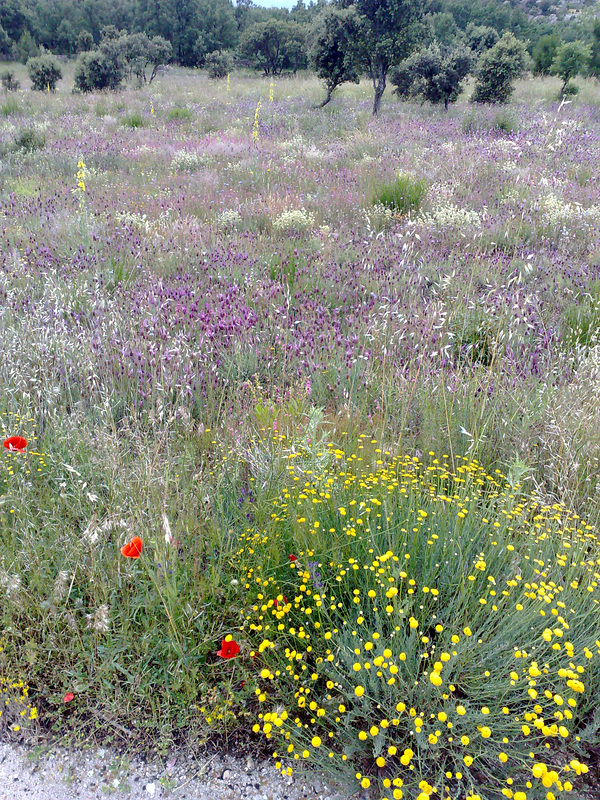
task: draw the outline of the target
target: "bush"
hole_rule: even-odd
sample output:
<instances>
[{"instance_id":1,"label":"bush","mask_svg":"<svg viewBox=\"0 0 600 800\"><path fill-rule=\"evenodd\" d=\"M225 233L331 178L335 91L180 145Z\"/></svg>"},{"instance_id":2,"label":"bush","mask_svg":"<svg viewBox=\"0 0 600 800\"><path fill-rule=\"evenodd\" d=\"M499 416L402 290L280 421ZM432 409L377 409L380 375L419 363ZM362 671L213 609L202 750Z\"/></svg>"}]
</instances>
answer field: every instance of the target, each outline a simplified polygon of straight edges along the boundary
<instances>
[{"instance_id":1,"label":"bush","mask_svg":"<svg viewBox=\"0 0 600 800\"><path fill-rule=\"evenodd\" d=\"M518 124L514 115L505 111L501 111L495 115L491 123L491 129L505 133L514 133L518 128Z\"/></svg>"},{"instance_id":2,"label":"bush","mask_svg":"<svg viewBox=\"0 0 600 800\"><path fill-rule=\"evenodd\" d=\"M16 136L14 140L14 148L17 150L22 150L29 153L43 149L46 145L46 138L44 132L33 127L29 127L20 131Z\"/></svg>"},{"instance_id":3,"label":"bush","mask_svg":"<svg viewBox=\"0 0 600 800\"><path fill-rule=\"evenodd\" d=\"M499 36L496 30L492 27L476 25L472 22L467 25L465 32L467 46L473 51L480 54L492 48L499 41Z\"/></svg>"},{"instance_id":4,"label":"bush","mask_svg":"<svg viewBox=\"0 0 600 800\"><path fill-rule=\"evenodd\" d=\"M22 108L17 98L11 97L6 99L6 101L0 105L0 115L5 116L10 116L18 113L22 111Z\"/></svg>"},{"instance_id":5,"label":"bush","mask_svg":"<svg viewBox=\"0 0 600 800\"><path fill-rule=\"evenodd\" d=\"M447 455L423 465L415 457L391 458L379 450L367 456L368 436L358 458L374 466L358 465L355 455L328 445L311 452L293 451L290 477L300 481L274 504L272 522L264 529L250 528L241 540L239 585L246 587L242 653L237 664L257 700L254 729L268 740L278 767L285 775L308 763L383 798L499 798L506 796L536 800L560 794L586 769L568 745L593 708L598 681L597 544L592 527L558 505L548 506L524 498L501 474L487 475L477 462L463 458L454 470Z\"/></svg>"},{"instance_id":6,"label":"bush","mask_svg":"<svg viewBox=\"0 0 600 800\"><path fill-rule=\"evenodd\" d=\"M476 73L477 78L474 93L471 100L478 103L507 103L513 91L513 81L520 76L525 68L527 56L525 44L508 31L492 48L483 54L479 62Z\"/></svg>"},{"instance_id":7,"label":"bush","mask_svg":"<svg viewBox=\"0 0 600 800\"><path fill-rule=\"evenodd\" d=\"M168 112L167 117L168 121L187 121L193 119L193 113L190 109L186 108L175 107Z\"/></svg>"},{"instance_id":8,"label":"bush","mask_svg":"<svg viewBox=\"0 0 600 800\"><path fill-rule=\"evenodd\" d=\"M541 36L532 51L533 69L534 75L540 75L545 76L549 74L557 50L560 45L560 40L556 33Z\"/></svg>"},{"instance_id":9,"label":"bush","mask_svg":"<svg viewBox=\"0 0 600 800\"><path fill-rule=\"evenodd\" d=\"M421 203L427 192L427 182L423 179L417 180L408 175L401 175L393 183L385 184L374 193L372 200L372 205L381 205L398 214L403 215L419 211Z\"/></svg>"},{"instance_id":10,"label":"bush","mask_svg":"<svg viewBox=\"0 0 600 800\"><path fill-rule=\"evenodd\" d=\"M308 232L314 227L315 221L314 215L303 208L299 209L293 209L285 211L278 215L273 221L273 228L279 235L300 236Z\"/></svg>"},{"instance_id":11,"label":"bush","mask_svg":"<svg viewBox=\"0 0 600 800\"><path fill-rule=\"evenodd\" d=\"M178 150L173 156L171 163L172 169L179 172L192 172L199 168L201 164L201 160L196 152L183 150Z\"/></svg>"},{"instance_id":12,"label":"bush","mask_svg":"<svg viewBox=\"0 0 600 800\"><path fill-rule=\"evenodd\" d=\"M413 55L392 72L391 81L396 87L395 93L402 97L417 97L435 104L444 103L446 111L449 104L457 100L462 90L462 83L470 71L472 64L472 52L464 48L455 48L441 47L435 43L426 49Z\"/></svg>"},{"instance_id":13,"label":"bush","mask_svg":"<svg viewBox=\"0 0 600 800\"><path fill-rule=\"evenodd\" d=\"M55 91L57 82L62 78L62 72L58 62L51 54L42 54L44 55L29 59L27 63L28 74L32 82L32 89L39 91Z\"/></svg>"},{"instance_id":14,"label":"bush","mask_svg":"<svg viewBox=\"0 0 600 800\"><path fill-rule=\"evenodd\" d=\"M123 118L122 123L125 127L134 128L139 128L144 127L145 123L144 119L139 112L132 112Z\"/></svg>"},{"instance_id":15,"label":"bush","mask_svg":"<svg viewBox=\"0 0 600 800\"><path fill-rule=\"evenodd\" d=\"M15 73L11 70L4 70L0 75L0 80L3 88L7 91L17 91L20 87L20 82L15 79Z\"/></svg>"},{"instance_id":16,"label":"bush","mask_svg":"<svg viewBox=\"0 0 600 800\"><path fill-rule=\"evenodd\" d=\"M570 91L571 87L570 80L580 73L584 71L591 57L591 48L582 41L566 42L558 48L550 69L551 73L557 75L563 80L563 84L561 88L561 96L568 94L573 94L577 93L577 89Z\"/></svg>"},{"instance_id":17,"label":"bush","mask_svg":"<svg viewBox=\"0 0 600 800\"><path fill-rule=\"evenodd\" d=\"M110 52L96 51L82 53L78 58L75 67L75 88L82 92L102 91L106 89L115 90L119 88L125 73L124 61L117 52L111 50Z\"/></svg>"},{"instance_id":18,"label":"bush","mask_svg":"<svg viewBox=\"0 0 600 800\"><path fill-rule=\"evenodd\" d=\"M91 51L93 47L94 43L93 37L91 33L87 30L83 30L79 32L76 41L76 47L78 53L87 52Z\"/></svg>"},{"instance_id":19,"label":"bush","mask_svg":"<svg viewBox=\"0 0 600 800\"><path fill-rule=\"evenodd\" d=\"M205 66L211 79L221 79L226 77L233 67L233 59L232 54L228 51L214 51L206 55L205 60Z\"/></svg>"}]
</instances>

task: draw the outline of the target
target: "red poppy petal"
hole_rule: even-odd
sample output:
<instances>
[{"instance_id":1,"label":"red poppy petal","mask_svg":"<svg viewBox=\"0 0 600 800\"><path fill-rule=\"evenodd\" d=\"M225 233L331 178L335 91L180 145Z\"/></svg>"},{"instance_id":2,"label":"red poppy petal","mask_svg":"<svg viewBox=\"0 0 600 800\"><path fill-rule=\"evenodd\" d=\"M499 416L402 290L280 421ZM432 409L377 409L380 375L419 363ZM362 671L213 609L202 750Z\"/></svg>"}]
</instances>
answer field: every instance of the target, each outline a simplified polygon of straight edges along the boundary
<instances>
[{"instance_id":1,"label":"red poppy petal","mask_svg":"<svg viewBox=\"0 0 600 800\"><path fill-rule=\"evenodd\" d=\"M141 555L143 547L143 540L139 537L134 537L131 542L131 547L133 551L137 554L137 556Z\"/></svg>"},{"instance_id":2,"label":"red poppy petal","mask_svg":"<svg viewBox=\"0 0 600 800\"><path fill-rule=\"evenodd\" d=\"M217 651L217 655L222 658L227 659L235 657L240 651L240 647L235 641L231 640L229 641L223 640L221 645L221 649Z\"/></svg>"},{"instance_id":3,"label":"red poppy petal","mask_svg":"<svg viewBox=\"0 0 600 800\"><path fill-rule=\"evenodd\" d=\"M3 443L4 447L9 450L23 451L27 445L27 441L24 437L18 436L13 436L6 439Z\"/></svg>"},{"instance_id":4,"label":"red poppy petal","mask_svg":"<svg viewBox=\"0 0 600 800\"><path fill-rule=\"evenodd\" d=\"M64 703L68 703L72 701L74 698L74 694L71 692L69 692L64 696L63 701Z\"/></svg>"},{"instance_id":5,"label":"red poppy petal","mask_svg":"<svg viewBox=\"0 0 600 800\"><path fill-rule=\"evenodd\" d=\"M125 557L132 558L136 559L140 557L143 547L143 543L141 537L134 537L131 542L127 543L121 547L121 552Z\"/></svg>"}]
</instances>

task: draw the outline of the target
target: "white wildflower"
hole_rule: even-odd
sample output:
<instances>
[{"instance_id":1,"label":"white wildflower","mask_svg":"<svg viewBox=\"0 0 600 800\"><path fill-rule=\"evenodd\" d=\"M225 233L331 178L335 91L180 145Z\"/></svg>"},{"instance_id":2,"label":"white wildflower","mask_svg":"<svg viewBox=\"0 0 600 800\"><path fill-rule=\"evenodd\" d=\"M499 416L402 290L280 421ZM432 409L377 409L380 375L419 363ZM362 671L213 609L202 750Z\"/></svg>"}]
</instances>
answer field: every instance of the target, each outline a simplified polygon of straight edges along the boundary
<instances>
[{"instance_id":1,"label":"white wildflower","mask_svg":"<svg viewBox=\"0 0 600 800\"><path fill-rule=\"evenodd\" d=\"M162 518L163 528L165 539L166 544L169 545L173 544L173 538L171 529L169 521L167 516L165 512L162 512Z\"/></svg>"},{"instance_id":2,"label":"white wildflower","mask_svg":"<svg viewBox=\"0 0 600 800\"><path fill-rule=\"evenodd\" d=\"M313 214L303 208L284 211L273 220L273 228L278 234L298 235L306 232L314 226L315 222L315 218Z\"/></svg>"},{"instance_id":3,"label":"white wildflower","mask_svg":"<svg viewBox=\"0 0 600 800\"><path fill-rule=\"evenodd\" d=\"M109 610L107 605L103 604L92 614L86 615L88 629L98 632L105 632L109 630L110 624Z\"/></svg>"},{"instance_id":4,"label":"white wildflower","mask_svg":"<svg viewBox=\"0 0 600 800\"><path fill-rule=\"evenodd\" d=\"M53 591L53 598L58 602L64 599L67 591L67 584L69 583L70 577L69 572L64 570L59 572L54 584Z\"/></svg>"}]
</instances>

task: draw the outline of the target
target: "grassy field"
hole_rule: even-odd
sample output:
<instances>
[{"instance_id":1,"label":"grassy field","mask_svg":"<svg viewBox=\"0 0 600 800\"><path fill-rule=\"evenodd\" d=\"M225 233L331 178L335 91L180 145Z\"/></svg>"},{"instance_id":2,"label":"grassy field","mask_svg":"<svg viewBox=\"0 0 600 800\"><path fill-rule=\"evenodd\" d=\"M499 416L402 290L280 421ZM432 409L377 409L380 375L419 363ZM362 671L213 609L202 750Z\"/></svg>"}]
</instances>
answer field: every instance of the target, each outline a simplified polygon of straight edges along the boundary
<instances>
[{"instance_id":1,"label":"grassy field","mask_svg":"<svg viewBox=\"0 0 600 800\"><path fill-rule=\"evenodd\" d=\"M270 81L233 72L228 83L176 68L141 90L73 96L71 66L54 95L22 91L0 97L0 381L0 423L4 437L23 436L28 446L0 455L1 678L7 699L0 730L16 739L42 730L80 742L101 739L162 754L175 745L197 748L214 739L268 748L283 771L319 766L378 797L551 800L577 788L599 743L600 627L598 620L600 460L600 90L592 80L568 103L557 102L558 79L521 81L507 108L474 107L463 97L449 112L385 97L380 118L372 119L370 84L345 87L327 108L314 110L324 92L312 76Z\"/></svg>"}]
</instances>

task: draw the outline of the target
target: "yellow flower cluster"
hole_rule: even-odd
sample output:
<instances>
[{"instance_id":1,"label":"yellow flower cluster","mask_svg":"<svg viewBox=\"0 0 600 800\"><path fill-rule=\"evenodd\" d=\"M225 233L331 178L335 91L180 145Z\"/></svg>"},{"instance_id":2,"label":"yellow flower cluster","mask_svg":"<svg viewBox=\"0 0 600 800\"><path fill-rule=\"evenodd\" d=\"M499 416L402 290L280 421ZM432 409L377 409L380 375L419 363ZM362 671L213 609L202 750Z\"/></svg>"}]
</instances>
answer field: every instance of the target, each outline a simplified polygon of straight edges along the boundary
<instances>
[{"instance_id":1,"label":"yellow flower cluster","mask_svg":"<svg viewBox=\"0 0 600 800\"><path fill-rule=\"evenodd\" d=\"M29 687L21 680L10 680L0 676L0 696L3 702L0 703L0 723L4 723L8 730L16 733L20 732L23 726L34 721L38 718L38 710L29 700ZM3 644L0 639L0 653L3 649ZM4 725L0 724L0 731Z\"/></svg>"},{"instance_id":2,"label":"yellow flower cluster","mask_svg":"<svg viewBox=\"0 0 600 800\"><path fill-rule=\"evenodd\" d=\"M405 797L478 798L478 775L494 775L496 792L517 800L537 798L537 786L554 794L570 791L573 774L582 774L586 765L556 764L560 743L577 737L578 700L586 692L585 675L590 661L600 654L600 631L596 622L600 573L600 553L591 527L559 505L547 506L522 498L504 486L502 474L487 475L476 461L463 460L453 470L448 456L425 465L415 458L395 458L373 446L375 470L366 467L368 441L351 455L330 444L323 449L323 470L308 474L298 451L289 454L289 486L275 505L268 530L246 530L239 553L245 588L255 598L244 613L246 634L255 641L256 695L262 709L254 729L284 745L276 761L287 775L295 760L306 761L353 776L364 789L375 780L386 800ZM552 768L540 755L553 752ZM358 759L362 771L352 770Z\"/></svg>"}]
</instances>

